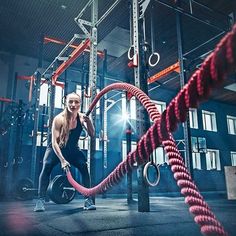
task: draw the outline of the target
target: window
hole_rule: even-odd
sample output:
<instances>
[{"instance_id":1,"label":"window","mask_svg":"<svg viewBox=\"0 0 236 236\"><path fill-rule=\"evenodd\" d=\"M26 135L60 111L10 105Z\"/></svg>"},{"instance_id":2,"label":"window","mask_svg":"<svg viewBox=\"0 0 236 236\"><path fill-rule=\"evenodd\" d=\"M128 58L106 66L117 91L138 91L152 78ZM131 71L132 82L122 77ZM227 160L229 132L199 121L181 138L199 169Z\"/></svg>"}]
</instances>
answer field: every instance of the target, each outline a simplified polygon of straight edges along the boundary
<instances>
[{"instance_id":1,"label":"window","mask_svg":"<svg viewBox=\"0 0 236 236\"><path fill-rule=\"evenodd\" d=\"M211 112L202 110L203 127L204 130L213 131L217 132L215 131L217 131L216 122L216 116L214 112Z\"/></svg>"},{"instance_id":2,"label":"window","mask_svg":"<svg viewBox=\"0 0 236 236\"><path fill-rule=\"evenodd\" d=\"M220 150L208 149L206 155L206 164L207 170L221 170L220 160L219 151Z\"/></svg>"},{"instance_id":3,"label":"window","mask_svg":"<svg viewBox=\"0 0 236 236\"><path fill-rule=\"evenodd\" d=\"M130 101L130 119L136 119L136 100L134 96L133 96ZM125 117L127 116L126 107L126 96L123 92L122 97L122 116Z\"/></svg>"},{"instance_id":4,"label":"window","mask_svg":"<svg viewBox=\"0 0 236 236\"><path fill-rule=\"evenodd\" d=\"M198 122L197 113L197 109L193 108L190 108L189 110L189 114L190 128L193 128L198 129Z\"/></svg>"},{"instance_id":5,"label":"window","mask_svg":"<svg viewBox=\"0 0 236 236\"><path fill-rule=\"evenodd\" d=\"M122 140L122 160L126 160L127 156L127 141L126 140ZM131 152L135 150L137 146L137 143L133 141L131 143Z\"/></svg>"},{"instance_id":6,"label":"window","mask_svg":"<svg viewBox=\"0 0 236 236\"><path fill-rule=\"evenodd\" d=\"M153 160L155 164L159 164L168 163L168 157L165 152L163 147L158 147L157 149L153 151ZM124 139L122 142L122 160L125 160L127 157L127 143ZM137 147L137 143L133 141L131 143L131 152L135 150Z\"/></svg>"},{"instance_id":7,"label":"window","mask_svg":"<svg viewBox=\"0 0 236 236\"><path fill-rule=\"evenodd\" d=\"M236 152L231 152L231 158L232 166L236 166Z\"/></svg>"},{"instance_id":8,"label":"window","mask_svg":"<svg viewBox=\"0 0 236 236\"><path fill-rule=\"evenodd\" d=\"M161 101L152 100L153 104L154 102L157 108L159 113L163 113L163 112L166 108L166 103Z\"/></svg>"},{"instance_id":9,"label":"window","mask_svg":"<svg viewBox=\"0 0 236 236\"><path fill-rule=\"evenodd\" d=\"M165 152L163 147L159 147L153 151L153 160L155 164L161 164L168 163L168 157Z\"/></svg>"},{"instance_id":10,"label":"window","mask_svg":"<svg viewBox=\"0 0 236 236\"><path fill-rule=\"evenodd\" d=\"M206 138L202 137L191 137L191 140L192 152L197 153L206 153L207 151L207 149Z\"/></svg>"},{"instance_id":11,"label":"window","mask_svg":"<svg viewBox=\"0 0 236 236\"><path fill-rule=\"evenodd\" d=\"M42 133L38 131L37 134L36 144L37 146L41 146L41 135ZM42 145L46 147L47 145L47 132L43 132L43 141Z\"/></svg>"},{"instance_id":12,"label":"window","mask_svg":"<svg viewBox=\"0 0 236 236\"><path fill-rule=\"evenodd\" d=\"M227 115L227 119L228 133L231 134L236 135L236 117L230 116Z\"/></svg>"},{"instance_id":13,"label":"window","mask_svg":"<svg viewBox=\"0 0 236 236\"><path fill-rule=\"evenodd\" d=\"M192 152L192 159L193 169L201 169L201 158L200 153L198 153Z\"/></svg>"},{"instance_id":14,"label":"window","mask_svg":"<svg viewBox=\"0 0 236 236\"><path fill-rule=\"evenodd\" d=\"M42 105L44 104L48 106L49 101L48 90L48 85L47 83L43 83L40 88L40 92L39 105L43 106ZM55 101L54 99L55 108L63 108L62 99L64 94L64 90L59 86L55 86Z\"/></svg>"}]
</instances>

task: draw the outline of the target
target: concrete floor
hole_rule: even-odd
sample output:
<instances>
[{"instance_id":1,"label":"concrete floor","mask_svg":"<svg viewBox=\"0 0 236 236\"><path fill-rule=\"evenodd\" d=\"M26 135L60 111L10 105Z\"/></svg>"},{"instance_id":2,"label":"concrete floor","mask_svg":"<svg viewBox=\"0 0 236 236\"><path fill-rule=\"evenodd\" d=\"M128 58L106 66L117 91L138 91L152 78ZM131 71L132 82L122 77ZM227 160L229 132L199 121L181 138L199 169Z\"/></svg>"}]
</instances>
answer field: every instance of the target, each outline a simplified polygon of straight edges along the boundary
<instances>
[{"instance_id":1,"label":"concrete floor","mask_svg":"<svg viewBox=\"0 0 236 236\"><path fill-rule=\"evenodd\" d=\"M54 235L58 236L71 235L111 236L122 235L173 235L190 236L200 235L199 226L194 223L192 215L188 211L188 207L184 202L183 197L150 197L150 212L141 213L137 211L137 202L131 205L127 205L126 198L115 198L108 195L106 199L98 197L96 199L97 211L83 211L83 199L78 197L68 204L62 205L58 205L52 202L46 203L46 211L38 213L33 212L35 201L16 201L0 202L0 235L27 235L31 236L36 235ZM232 201L222 198L210 198L206 200L214 213L225 228L225 229L231 236L236 235L236 201Z\"/></svg>"}]
</instances>

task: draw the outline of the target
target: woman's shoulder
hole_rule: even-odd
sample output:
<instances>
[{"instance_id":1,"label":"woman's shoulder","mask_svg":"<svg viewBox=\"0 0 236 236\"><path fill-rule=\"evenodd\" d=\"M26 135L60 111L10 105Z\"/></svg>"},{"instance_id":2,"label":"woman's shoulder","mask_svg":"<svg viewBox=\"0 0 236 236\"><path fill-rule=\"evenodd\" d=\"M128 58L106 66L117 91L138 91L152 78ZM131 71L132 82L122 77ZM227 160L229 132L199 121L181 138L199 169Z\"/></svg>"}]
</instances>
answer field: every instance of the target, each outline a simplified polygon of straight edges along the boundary
<instances>
[{"instance_id":1,"label":"woman's shoulder","mask_svg":"<svg viewBox=\"0 0 236 236\"><path fill-rule=\"evenodd\" d=\"M60 122L59 123L63 121L64 117L64 113L62 112L58 114L54 117L54 121L56 122Z\"/></svg>"}]
</instances>

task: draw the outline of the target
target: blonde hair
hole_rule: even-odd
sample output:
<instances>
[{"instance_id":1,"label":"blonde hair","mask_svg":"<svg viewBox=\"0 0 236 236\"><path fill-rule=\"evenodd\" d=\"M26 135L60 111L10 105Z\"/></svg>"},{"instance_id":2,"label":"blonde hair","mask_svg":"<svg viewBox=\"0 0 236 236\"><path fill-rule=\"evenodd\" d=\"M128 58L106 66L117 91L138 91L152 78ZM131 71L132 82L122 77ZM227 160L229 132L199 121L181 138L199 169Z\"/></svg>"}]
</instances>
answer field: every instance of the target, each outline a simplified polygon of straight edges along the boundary
<instances>
[{"instance_id":1,"label":"blonde hair","mask_svg":"<svg viewBox=\"0 0 236 236\"><path fill-rule=\"evenodd\" d=\"M67 142L69 138L69 129L70 129L69 125L70 117L70 113L67 108L67 101L66 104L66 105L63 112L62 111L63 121L62 126L60 131L59 140L59 146L61 147L66 146ZM66 102L67 100L70 95L77 95L79 98L80 100L80 95L74 92L69 94L66 96Z\"/></svg>"}]
</instances>

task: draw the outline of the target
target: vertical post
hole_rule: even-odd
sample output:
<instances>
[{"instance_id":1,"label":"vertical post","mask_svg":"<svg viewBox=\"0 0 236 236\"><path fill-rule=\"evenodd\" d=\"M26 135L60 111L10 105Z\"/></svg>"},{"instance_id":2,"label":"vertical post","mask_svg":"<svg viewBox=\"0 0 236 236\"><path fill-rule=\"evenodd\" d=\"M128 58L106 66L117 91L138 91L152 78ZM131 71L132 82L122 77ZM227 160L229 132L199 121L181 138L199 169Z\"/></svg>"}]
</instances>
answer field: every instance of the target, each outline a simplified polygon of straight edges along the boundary
<instances>
[{"instance_id":1,"label":"vertical post","mask_svg":"<svg viewBox=\"0 0 236 236\"><path fill-rule=\"evenodd\" d=\"M16 71L15 75L13 87L12 95L12 99L15 100L16 98L16 92L17 86L17 82L18 78L17 80L18 73Z\"/></svg>"},{"instance_id":2,"label":"vertical post","mask_svg":"<svg viewBox=\"0 0 236 236\"><path fill-rule=\"evenodd\" d=\"M39 120L39 105L40 89L41 75L38 70L35 74L36 86L35 84L36 89L35 96L35 102L34 119L34 125L32 137L32 152L31 169L31 178L34 183L35 183L36 162L37 158L37 136Z\"/></svg>"},{"instance_id":3,"label":"vertical post","mask_svg":"<svg viewBox=\"0 0 236 236\"><path fill-rule=\"evenodd\" d=\"M108 144L108 138L107 121L107 115L108 117L107 112L108 112L107 109L107 94L105 94L104 97L104 112L103 129L103 165L104 169L107 169L107 160Z\"/></svg>"},{"instance_id":4,"label":"vertical post","mask_svg":"<svg viewBox=\"0 0 236 236\"><path fill-rule=\"evenodd\" d=\"M128 118L127 116L126 125L126 138L127 152L127 156L130 151L131 153L131 140L132 130L130 122L131 122L130 117L130 100L131 98L129 97L127 91L126 94L126 111ZM127 175L127 203L130 204L133 202L133 198L132 191L133 193L132 182L132 172L128 172Z\"/></svg>"},{"instance_id":5,"label":"vertical post","mask_svg":"<svg viewBox=\"0 0 236 236\"><path fill-rule=\"evenodd\" d=\"M147 82L147 75L145 65L145 55L143 49L141 45L144 44L142 35L144 30L140 27L139 20L139 9L138 0L132 0L132 9L133 17L132 15L133 23L133 38L134 52L138 54L138 66L134 68L134 74L135 86L143 90L148 95ZM150 212L149 195L149 187L145 184L143 176L143 170L144 166L143 165L138 168L138 211L141 212ZM147 113L145 109L141 106L139 102L136 102L136 114L137 118L136 125L136 129L138 137L141 138L142 136L147 130L149 126L148 122L149 118Z\"/></svg>"},{"instance_id":6,"label":"vertical post","mask_svg":"<svg viewBox=\"0 0 236 236\"><path fill-rule=\"evenodd\" d=\"M44 38L42 35L39 45L39 52L38 69L35 73L34 75L35 77L35 101L34 120L34 124L32 142L32 151L31 170L31 178L33 182L34 184L35 182L36 163L37 155L37 136L39 120L39 103L40 91L41 77L41 73L39 72L42 67L43 59L42 54L43 56L43 46Z\"/></svg>"},{"instance_id":7,"label":"vertical post","mask_svg":"<svg viewBox=\"0 0 236 236\"><path fill-rule=\"evenodd\" d=\"M66 69L64 72L64 96L67 95L68 91L68 87L67 74L68 73Z\"/></svg>"},{"instance_id":8,"label":"vertical post","mask_svg":"<svg viewBox=\"0 0 236 236\"><path fill-rule=\"evenodd\" d=\"M23 132L22 127L23 129L22 125L23 117L22 118L23 112L23 101L21 100L19 100L17 116L16 129L15 137L14 154L14 158L12 174L12 179L13 181L17 179L19 174L18 171L19 164L21 156L22 144L22 136Z\"/></svg>"},{"instance_id":9,"label":"vertical post","mask_svg":"<svg viewBox=\"0 0 236 236\"><path fill-rule=\"evenodd\" d=\"M48 146L51 142L51 132L52 124L54 116L55 102L55 87L52 83L52 78L50 79L49 88L49 93L48 91L49 97L49 106L48 123L47 140L47 144Z\"/></svg>"},{"instance_id":10,"label":"vertical post","mask_svg":"<svg viewBox=\"0 0 236 236\"><path fill-rule=\"evenodd\" d=\"M92 4L91 11L91 21L92 25L91 29L90 50L89 73L89 85L91 89L91 93L90 104L96 95L96 91L97 71L97 29L96 25L98 18L98 0L94 0ZM94 186L95 184L95 178L96 164L95 159L96 139L96 133L95 136L90 138L89 140L88 161L91 179L91 185ZM92 113L92 121L94 125L95 128L96 124L96 109L94 109ZM94 199L95 201L95 196Z\"/></svg>"},{"instance_id":11,"label":"vertical post","mask_svg":"<svg viewBox=\"0 0 236 236\"><path fill-rule=\"evenodd\" d=\"M151 52L154 53L156 48L155 45L155 37L154 22L154 7L152 3L151 7L151 11L150 9L151 13L151 20L150 24L151 30Z\"/></svg>"},{"instance_id":12,"label":"vertical post","mask_svg":"<svg viewBox=\"0 0 236 236\"><path fill-rule=\"evenodd\" d=\"M44 132L45 122L46 110L46 106L44 103L43 105L41 117L41 131L40 146L40 158L42 155L42 149L44 141Z\"/></svg>"},{"instance_id":13,"label":"vertical post","mask_svg":"<svg viewBox=\"0 0 236 236\"><path fill-rule=\"evenodd\" d=\"M187 79L185 67L185 63L183 53L183 49L184 41L183 43L182 21L182 17L178 11L176 11L176 23L177 35L178 51L178 55L180 67L180 86L182 90L183 86L187 83ZM183 125L184 138L185 142L185 164L189 171L193 178L192 154L191 143L191 139L189 117L188 112L187 114L187 118ZM176 4L179 8L181 4L181 0L177 0Z\"/></svg>"},{"instance_id":14,"label":"vertical post","mask_svg":"<svg viewBox=\"0 0 236 236\"><path fill-rule=\"evenodd\" d=\"M84 58L85 56L83 51L82 58L82 68L81 83L81 112L84 112L84 99L85 89L84 91L85 87L85 63Z\"/></svg>"},{"instance_id":15,"label":"vertical post","mask_svg":"<svg viewBox=\"0 0 236 236\"><path fill-rule=\"evenodd\" d=\"M7 158L8 166L6 175L6 184L7 182L6 194L8 195L12 193L12 183L11 179L12 175L12 165L11 165L14 160L14 155L12 147L13 147L14 143L13 144L14 138L13 127L11 126L5 137L4 142L4 154L5 154ZM15 55L11 54L9 54L9 65L8 67L9 69L7 85L6 97L12 99L13 101L13 83L14 71L15 59ZM13 104L12 102L10 106L10 110L11 109Z\"/></svg>"},{"instance_id":16,"label":"vertical post","mask_svg":"<svg viewBox=\"0 0 236 236\"><path fill-rule=\"evenodd\" d=\"M107 127L107 124L105 124L105 120L106 122L108 121L104 119L105 115L105 100L104 96L103 96L100 101L100 123L101 129L103 132L101 136L102 148L102 179L104 179L106 173L105 172L106 167L107 169L107 165L106 160L107 162L107 149L105 149L105 143L108 141L105 141L105 134L104 130L106 125ZM104 52L103 65L103 73L101 78L100 76L100 87L101 91L104 87L105 85L105 77L107 73L107 51L105 48ZM106 196L105 192L104 194L103 192L102 197L105 198ZM104 164L106 163L106 165Z\"/></svg>"}]
</instances>

